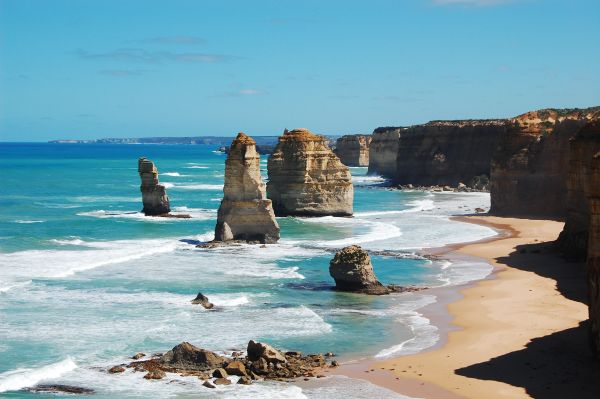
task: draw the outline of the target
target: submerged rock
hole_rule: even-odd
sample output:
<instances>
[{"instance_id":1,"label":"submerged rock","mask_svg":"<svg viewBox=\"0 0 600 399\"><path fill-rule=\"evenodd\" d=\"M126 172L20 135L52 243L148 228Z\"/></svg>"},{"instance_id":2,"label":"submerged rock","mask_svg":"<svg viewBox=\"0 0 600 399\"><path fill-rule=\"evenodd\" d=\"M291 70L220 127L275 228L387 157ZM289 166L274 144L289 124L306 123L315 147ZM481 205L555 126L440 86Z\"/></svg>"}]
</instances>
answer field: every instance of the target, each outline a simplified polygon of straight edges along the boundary
<instances>
[{"instance_id":1,"label":"submerged rock","mask_svg":"<svg viewBox=\"0 0 600 399\"><path fill-rule=\"evenodd\" d=\"M40 384L33 387L28 388L24 389L31 392L44 393L55 393L78 394L84 394L86 395L95 393L93 389L75 386L58 384Z\"/></svg>"},{"instance_id":2,"label":"submerged rock","mask_svg":"<svg viewBox=\"0 0 600 399\"><path fill-rule=\"evenodd\" d=\"M273 202L274 211L277 216L297 215L302 216L348 216L353 214L353 186L349 170L332 151L329 147L325 138L314 134L306 129L296 129L291 131L285 130L283 135L279 137L279 141L273 153L268 160L268 170L269 180L267 184L267 195Z\"/></svg>"},{"instance_id":3,"label":"submerged rock","mask_svg":"<svg viewBox=\"0 0 600 399\"><path fill-rule=\"evenodd\" d=\"M168 214L170 211L170 205L165 186L160 184L159 185L158 171L153 162L141 156L138 161L138 170L141 180L141 188L143 207L142 212L147 216L156 216Z\"/></svg>"},{"instance_id":4,"label":"submerged rock","mask_svg":"<svg viewBox=\"0 0 600 399\"><path fill-rule=\"evenodd\" d=\"M183 342L175 347L160 358L159 362L163 365L173 369L178 369L194 371L205 371L218 368L222 368L227 362L226 358L220 356L213 352L199 348L187 342Z\"/></svg>"},{"instance_id":5,"label":"submerged rock","mask_svg":"<svg viewBox=\"0 0 600 399\"><path fill-rule=\"evenodd\" d=\"M394 290L385 286L376 279L369 254L359 246L353 245L344 248L336 253L335 257L330 262L329 272L336 282L336 290L355 292L376 295L382 295L390 293Z\"/></svg>"},{"instance_id":6,"label":"submerged rock","mask_svg":"<svg viewBox=\"0 0 600 399\"><path fill-rule=\"evenodd\" d=\"M194 304L198 304L202 306L206 309L211 309L215 306L209 301L209 299L200 292L199 292L196 297L191 303Z\"/></svg>"},{"instance_id":7,"label":"submerged rock","mask_svg":"<svg viewBox=\"0 0 600 399\"><path fill-rule=\"evenodd\" d=\"M265 187L260 174L260 156L256 150L256 144L254 140L243 133L239 133L231 145L225 165L225 173L224 196L218 211L217 223L215 229L215 241L230 241L234 240L257 241L264 243L276 243L279 238L279 226L275 218L271 200L266 199Z\"/></svg>"}]
</instances>

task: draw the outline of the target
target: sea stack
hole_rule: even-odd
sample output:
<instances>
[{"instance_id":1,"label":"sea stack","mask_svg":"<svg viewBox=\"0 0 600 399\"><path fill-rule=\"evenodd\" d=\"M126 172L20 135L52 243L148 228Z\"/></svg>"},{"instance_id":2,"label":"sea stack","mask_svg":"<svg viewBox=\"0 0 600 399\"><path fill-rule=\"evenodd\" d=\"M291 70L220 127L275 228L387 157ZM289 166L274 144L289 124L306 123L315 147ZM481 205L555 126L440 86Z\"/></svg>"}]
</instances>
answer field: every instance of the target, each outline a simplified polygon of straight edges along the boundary
<instances>
[{"instance_id":1,"label":"sea stack","mask_svg":"<svg viewBox=\"0 0 600 399\"><path fill-rule=\"evenodd\" d=\"M355 135L346 135L337 139L336 144L335 153L340 159L343 164L347 166L360 167L369 166L369 147L371 140L371 135L363 135L357 134Z\"/></svg>"},{"instance_id":2,"label":"sea stack","mask_svg":"<svg viewBox=\"0 0 600 399\"><path fill-rule=\"evenodd\" d=\"M379 174L388 178L394 178L396 175L398 150L400 138L405 128L401 127L381 127L374 130L372 135L372 139L369 146L369 155L368 174Z\"/></svg>"},{"instance_id":3,"label":"sea stack","mask_svg":"<svg viewBox=\"0 0 600 399\"><path fill-rule=\"evenodd\" d=\"M588 197L589 202L590 216L587 268L588 272L589 306L590 330L590 341L594 355L600 360L600 151L593 156L589 181L590 185Z\"/></svg>"},{"instance_id":4,"label":"sea stack","mask_svg":"<svg viewBox=\"0 0 600 399\"><path fill-rule=\"evenodd\" d=\"M286 129L280 138L273 153L268 160L268 170L269 180L267 184L267 195L273 202L274 211L277 216L286 216L290 215L303 216L350 216L353 212L353 186L349 170L331 150L323 136L316 135L305 129L295 129L290 131Z\"/></svg>"},{"instance_id":5,"label":"sea stack","mask_svg":"<svg viewBox=\"0 0 600 399\"><path fill-rule=\"evenodd\" d=\"M159 184L158 171L153 162L144 157L140 157L138 160L138 170L141 180L141 184L140 188L142 195L143 208L142 211L146 216L159 216L168 214L170 211L170 205L165 186Z\"/></svg>"},{"instance_id":6,"label":"sea stack","mask_svg":"<svg viewBox=\"0 0 600 399\"><path fill-rule=\"evenodd\" d=\"M218 211L217 224L215 230L215 241L227 241L234 240L257 241L264 243L276 243L279 238L279 226L275 218L271 200L266 199L265 187L260 174L260 156L256 150L256 143L252 138L240 132L231 144L225 166L225 173L224 196Z\"/></svg>"},{"instance_id":7,"label":"sea stack","mask_svg":"<svg viewBox=\"0 0 600 399\"><path fill-rule=\"evenodd\" d=\"M368 294L373 295L382 295L389 294L393 290L379 282L375 275L369 254L359 246L353 245L344 248L336 253L335 257L331 260L329 269L330 275L334 278L337 290Z\"/></svg>"}]
</instances>

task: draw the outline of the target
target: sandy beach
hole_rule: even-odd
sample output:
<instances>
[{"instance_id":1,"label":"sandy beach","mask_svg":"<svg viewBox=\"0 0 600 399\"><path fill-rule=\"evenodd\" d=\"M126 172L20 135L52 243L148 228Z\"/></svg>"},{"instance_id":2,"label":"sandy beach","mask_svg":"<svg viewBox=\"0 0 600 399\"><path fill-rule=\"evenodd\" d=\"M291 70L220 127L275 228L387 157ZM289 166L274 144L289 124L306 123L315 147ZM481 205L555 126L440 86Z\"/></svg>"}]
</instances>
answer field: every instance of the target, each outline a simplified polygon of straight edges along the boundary
<instances>
[{"instance_id":1,"label":"sandy beach","mask_svg":"<svg viewBox=\"0 0 600 399\"><path fill-rule=\"evenodd\" d=\"M461 217L466 222L484 224L505 232L496 239L454 247L458 253L487 259L495 268L488 278L459 291L462 298L449 304L447 308L451 318L451 325L441 343L428 351L381 361L363 362L342 367L340 373L365 379L411 397L426 398L600 398L600 368L593 362L588 351L586 329L587 309L585 302L586 289L584 263L568 263L551 250L551 243L561 231L563 223L555 221L479 216Z\"/></svg>"}]
</instances>

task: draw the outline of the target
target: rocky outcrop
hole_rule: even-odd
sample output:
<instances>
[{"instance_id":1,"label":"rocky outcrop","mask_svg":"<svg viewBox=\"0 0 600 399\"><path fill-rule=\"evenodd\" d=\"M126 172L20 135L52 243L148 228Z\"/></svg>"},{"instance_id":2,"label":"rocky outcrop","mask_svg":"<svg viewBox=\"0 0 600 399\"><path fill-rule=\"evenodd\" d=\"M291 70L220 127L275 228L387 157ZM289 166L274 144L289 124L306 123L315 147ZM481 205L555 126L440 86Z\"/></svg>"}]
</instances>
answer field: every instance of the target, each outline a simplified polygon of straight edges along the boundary
<instances>
[{"instance_id":1,"label":"rocky outcrop","mask_svg":"<svg viewBox=\"0 0 600 399\"><path fill-rule=\"evenodd\" d=\"M337 139L336 144L335 153L344 165L349 166L358 167L369 166L369 148L372 137L369 135L346 135Z\"/></svg>"},{"instance_id":2,"label":"rocky outcrop","mask_svg":"<svg viewBox=\"0 0 600 399\"><path fill-rule=\"evenodd\" d=\"M600 359L600 151L594 155L591 165L591 171L589 177L589 189L588 196L590 215L587 268L588 276L589 302L590 334L590 341L594 355Z\"/></svg>"},{"instance_id":3,"label":"rocky outcrop","mask_svg":"<svg viewBox=\"0 0 600 399\"><path fill-rule=\"evenodd\" d=\"M268 170L269 180L267 184L267 195L273 202L274 211L277 216L297 215L302 216L322 216L326 215L343 216L353 215L353 187L349 170L330 149L325 138L314 134L306 129L296 129L291 131L286 130L280 138L275 150L268 160Z\"/></svg>"},{"instance_id":4,"label":"rocky outcrop","mask_svg":"<svg viewBox=\"0 0 600 399\"><path fill-rule=\"evenodd\" d=\"M479 180L488 178L490 174L490 161L502 135L506 130L508 125L506 120L493 119L486 120L433 121L425 124L412 126L403 130L397 148L396 170L393 179L395 183L403 185L407 184L431 186L446 186L457 187L461 182L472 188L477 187Z\"/></svg>"},{"instance_id":5,"label":"rocky outcrop","mask_svg":"<svg viewBox=\"0 0 600 399\"><path fill-rule=\"evenodd\" d=\"M169 199L166 192L166 189L163 185L159 184L158 175L158 171L153 162L141 156L138 161L138 170L141 180L141 188L143 207L142 212L147 216L154 216L165 215L170 212L170 208Z\"/></svg>"},{"instance_id":6,"label":"rocky outcrop","mask_svg":"<svg viewBox=\"0 0 600 399\"><path fill-rule=\"evenodd\" d=\"M171 369L176 370L180 369L194 371L205 371L223 367L227 363L227 359L213 352L199 348L187 342L183 342L172 349L159 358L159 362L164 368L164 372Z\"/></svg>"},{"instance_id":7,"label":"rocky outcrop","mask_svg":"<svg viewBox=\"0 0 600 399\"><path fill-rule=\"evenodd\" d=\"M584 125L570 142L567 181L567 215L564 228L557 242L558 247L568 258L576 260L585 260L587 253L588 235L590 219L590 209L588 198L593 185L592 176L592 163L594 155L600 151L600 119Z\"/></svg>"},{"instance_id":8,"label":"rocky outcrop","mask_svg":"<svg viewBox=\"0 0 600 399\"><path fill-rule=\"evenodd\" d=\"M206 309L212 309L215 305L211 303L208 298L200 292L199 292L194 300L190 302L195 305L200 305Z\"/></svg>"},{"instance_id":9,"label":"rocky outcrop","mask_svg":"<svg viewBox=\"0 0 600 399\"><path fill-rule=\"evenodd\" d=\"M394 178L396 174L399 139L405 128L399 127L381 127L373 130L372 139L369 148L369 161L368 174L376 174L390 178Z\"/></svg>"},{"instance_id":10,"label":"rocky outcrop","mask_svg":"<svg viewBox=\"0 0 600 399\"><path fill-rule=\"evenodd\" d=\"M359 246L353 245L344 248L336 253L334 257L330 262L329 272L335 281L337 290L361 293L375 295L384 295L393 291L378 281L375 275L369 254Z\"/></svg>"},{"instance_id":11,"label":"rocky outcrop","mask_svg":"<svg viewBox=\"0 0 600 399\"><path fill-rule=\"evenodd\" d=\"M600 107L584 109L546 109L526 113L510 120L512 126L503 135L492 160L491 171L491 213L503 215L525 215L563 218L567 212L567 175L569 159L569 139L587 122L600 112Z\"/></svg>"},{"instance_id":12,"label":"rocky outcrop","mask_svg":"<svg viewBox=\"0 0 600 399\"><path fill-rule=\"evenodd\" d=\"M258 241L264 243L275 243L279 238L279 227L274 214L271 200L266 199L265 185L262 180L260 173L260 157L256 150L256 145L254 139L240 132L232 142L225 165L224 197L219 207L215 232L215 241L228 241L235 240Z\"/></svg>"}]
</instances>

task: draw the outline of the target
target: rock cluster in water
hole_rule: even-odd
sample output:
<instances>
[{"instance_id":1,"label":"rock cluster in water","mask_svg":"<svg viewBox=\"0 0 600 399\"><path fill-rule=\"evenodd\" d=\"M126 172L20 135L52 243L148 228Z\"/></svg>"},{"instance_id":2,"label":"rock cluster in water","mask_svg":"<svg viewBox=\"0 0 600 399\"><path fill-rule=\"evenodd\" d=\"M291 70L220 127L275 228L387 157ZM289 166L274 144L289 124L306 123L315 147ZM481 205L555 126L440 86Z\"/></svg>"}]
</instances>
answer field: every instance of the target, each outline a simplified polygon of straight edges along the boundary
<instances>
[{"instance_id":1,"label":"rock cluster in water","mask_svg":"<svg viewBox=\"0 0 600 399\"><path fill-rule=\"evenodd\" d=\"M217 385L228 385L233 382L228 377L233 376L239 377L237 384L250 384L254 381L261 380L275 380L286 381L300 377L318 377L325 368L337 366L337 362L333 361L327 364L325 355L317 354L304 356L299 352L282 352L267 344L253 341L249 341L247 349L247 355L243 356L242 352L233 352L231 357L225 357L204 349L199 348L187 342L181 343L163 355L157 354L146 360L140 360L129 363L112 367L108 371L113 374L123 373L128 369L145 373L144 379L161 379L166 377L168 373L175 373L185 376L195 376L206 381L202 384L208 388L213 388Z\"/></svg>"},{"instance_id":2,"label":"rock cluster in water","mask_svg":"<svg viewBox=\"0 0 600 399\"><path fill-rule=\"evenodd\" d=\"M353 186L349 170L330 149L325 138L314 134L306 129L295 129L290 131L285 131L283 135L279 137L279 141L273 153L268 160L268 172L267 195L273 202L274 211L277 216L297 215L302 216L322 216L326 215L341 216L348 216L353 214Z\"/></svg>"},{"instance_id":3,"label":"rock cluster in water","mask_svg":"<svg viewBox=\"0 0 600 399\"><path fill-rule=\"evenodd\" d=\"M143 208L142 211L146 216L160 216L167 215L170 211L170 205L165 186L160 184L159 185L158 171L153 162L144 157L140 157L138 160L138 170L141 180L141 184L140 188L142 195Z\"/></svg>"},{"instance_id":4,"label":"rock cluster in water","mask_svg":"<svg viewBox=\"0 0 600 399\"><path fill-rule=\"evenodd\" d=\"M385 286L376 279L369 254L359 246L353 245L344 248L336 253L334 257L330 262L329 271L335 281L337 290L361 293L375 295L384 295L398 290L397 288Z\"/></svg>"},{"instance_id":5,"label":"rock cluster in water","mask_svg":"<svg viewBox=\"0 0 600 399\"><path fill-rule=\"evenodd\" d=\"M256 144L254 139L240 132L231 144L225 164L224 196L219 208L215 233L215 241L229 241L233 240L256 241L263 243L273 243L279 240L279 226L275 218L271 200L266 199L265 187L260 174L260 156L256 150Z\"/></svg>"},{"instance_id":6,"label":"rock cluster in water","mask_svg":"<svg viewBox=\"0 0 600 399\"><path fill-rule=\"evenodd\" d=\"M371 140L371 135L346 135L341 137L336 140L336 147L334 152L339 158L343 164L347 166L360 167L369 166L369 148Z\"/></svg>"}]
</instances>

